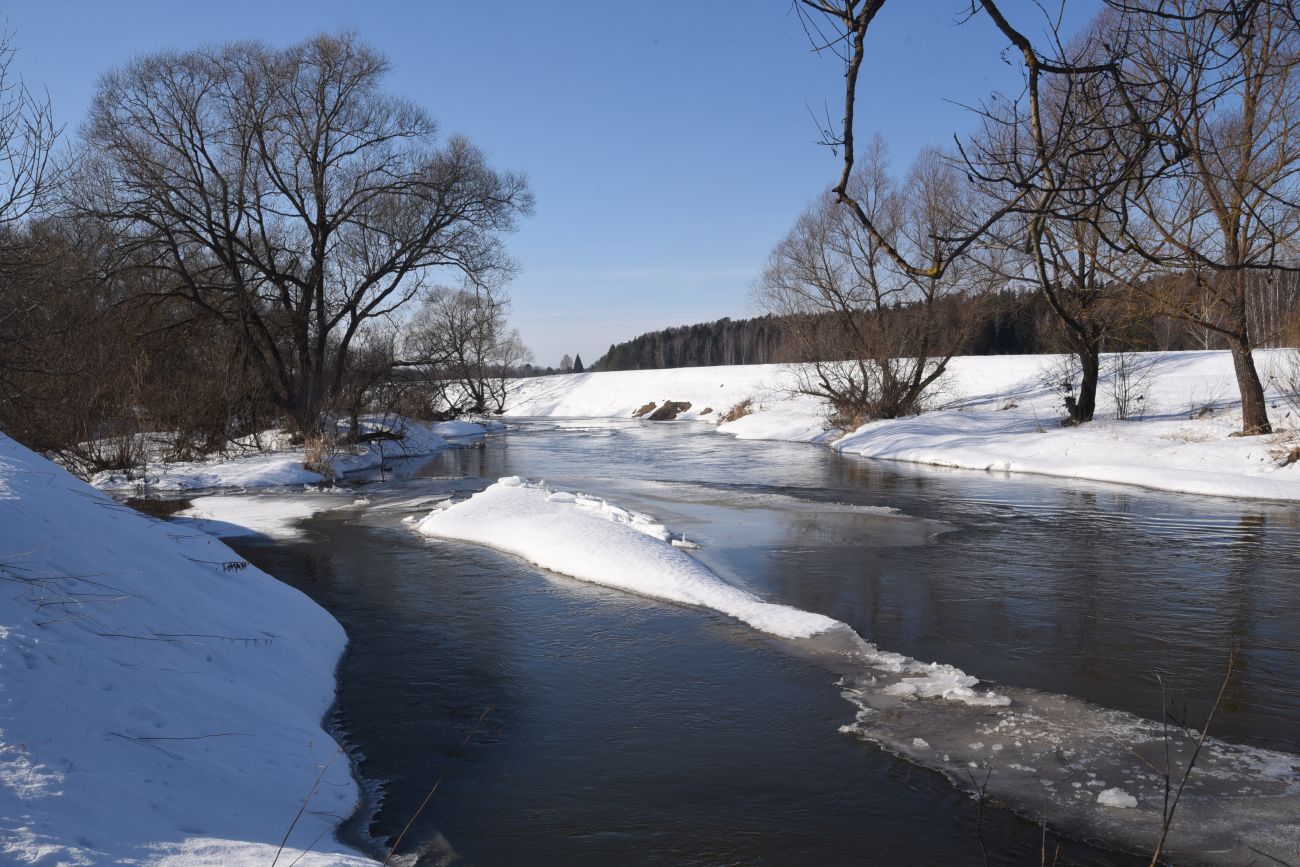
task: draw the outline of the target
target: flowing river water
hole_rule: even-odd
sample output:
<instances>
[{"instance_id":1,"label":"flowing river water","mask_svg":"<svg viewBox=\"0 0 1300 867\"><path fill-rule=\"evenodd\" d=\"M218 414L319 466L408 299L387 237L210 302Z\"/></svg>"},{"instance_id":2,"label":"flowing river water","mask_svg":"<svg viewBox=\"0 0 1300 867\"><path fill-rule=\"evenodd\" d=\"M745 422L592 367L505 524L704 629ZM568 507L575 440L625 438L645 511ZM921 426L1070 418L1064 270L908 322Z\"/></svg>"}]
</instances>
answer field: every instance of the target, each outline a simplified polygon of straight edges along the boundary
<instances>
[{"instance_id":1,"label":"flowing river water","mask_svg":"<svg viewBox=\"0 0 1300 867\"><path fill-rule=\"evenodd\" d=\"M1191 741L1170 720L1199 725L1216 699L1232 648L1236 662L1213 723L1214 748L1202 753L1172 827L1169 849L1177 863L1299 860L1300 707L1300 510L1288 505L1192 497L1049 479L880 464L801 444L733 441L700 424L536 420L362 484L368 502L311 518L295 541L239 544L252 561L312 596L342 622L350 636L331 721L370 797L344 831L357 844L382 854L410 822L398 853L424 864L531 864L1146 863L1160 830L1162 792L1152 773L1190 753ZM419 536L401 521L509 475L525 476L646 512L702 547L691 553L728 581L763 598L834 617L881 649L958 666L1012 699L1011 708L972 708L935 698L911 702L885 695L879 671L772 638L728 618L554 575L493 549ZM1097 806L1097 794L1112 786L1139 797L1141 811Z\"/></svg>"}]
</instances>

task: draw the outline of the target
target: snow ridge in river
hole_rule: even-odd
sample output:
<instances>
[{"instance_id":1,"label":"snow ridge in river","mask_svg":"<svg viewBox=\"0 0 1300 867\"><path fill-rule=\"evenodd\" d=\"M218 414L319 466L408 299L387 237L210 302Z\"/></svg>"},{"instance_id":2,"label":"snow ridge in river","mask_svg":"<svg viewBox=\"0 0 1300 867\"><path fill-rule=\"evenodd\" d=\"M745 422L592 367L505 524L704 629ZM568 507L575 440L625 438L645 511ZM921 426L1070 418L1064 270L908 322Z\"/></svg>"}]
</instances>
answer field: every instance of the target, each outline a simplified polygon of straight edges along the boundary
<instances>
[{"instance_id":1,"label":"snow ridge in river","mask_svg":"<svg viewBox=\"0 0 1300 867\"><path fill-rule=\"evenodd\" d=\"M974 690L979 680L954 667L937 663L925 664L900 654L883 652L859 637L848 625L827 616L764 600L729 584L702 563L680 550L668 530L649 516L627 510L599 498L579 493L551 491L546 485L508 476L467 500L431 513L415 526L424 535L478 543L512 553L549 570L583 580L673 602L710 609L735 618L760 631L785 639L807 639L824 636L845 640L853 654L862 656L889 681L883 687L890 695L920 698L940 697L967 704L1000 706L1009 702L1004 696Z\"/></svg>"}]
</instances>

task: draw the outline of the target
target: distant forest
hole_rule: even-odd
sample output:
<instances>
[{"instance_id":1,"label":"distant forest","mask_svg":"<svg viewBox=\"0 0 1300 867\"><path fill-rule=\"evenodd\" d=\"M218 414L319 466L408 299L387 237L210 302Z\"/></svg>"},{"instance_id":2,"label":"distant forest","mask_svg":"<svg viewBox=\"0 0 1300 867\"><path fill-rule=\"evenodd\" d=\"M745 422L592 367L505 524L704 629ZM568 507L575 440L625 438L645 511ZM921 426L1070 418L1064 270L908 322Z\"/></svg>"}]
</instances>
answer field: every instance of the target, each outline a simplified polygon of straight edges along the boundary
<instances>
[{"instance_id":1,"label":"distant forest","mask_svg":"<svg viewBox=\"0 0 1300 867\"><path fill-rule=\"evenodd\" d=\"M814 360L802 357L784 316L765 315L746 319L724 318L711 322L677 326L647 333L612 346L589 370L608 371L744 364L775 364ZM1007 291L987 295L977 321L969 328L959 355L1027 354L1070 351L1056 318L1041 294ZM1168 317L1156 316L1119 328L1111 338L1115 350L1180 350L1224 348L1222 339L1213 333Z\"/></svg>"}]
</instances>

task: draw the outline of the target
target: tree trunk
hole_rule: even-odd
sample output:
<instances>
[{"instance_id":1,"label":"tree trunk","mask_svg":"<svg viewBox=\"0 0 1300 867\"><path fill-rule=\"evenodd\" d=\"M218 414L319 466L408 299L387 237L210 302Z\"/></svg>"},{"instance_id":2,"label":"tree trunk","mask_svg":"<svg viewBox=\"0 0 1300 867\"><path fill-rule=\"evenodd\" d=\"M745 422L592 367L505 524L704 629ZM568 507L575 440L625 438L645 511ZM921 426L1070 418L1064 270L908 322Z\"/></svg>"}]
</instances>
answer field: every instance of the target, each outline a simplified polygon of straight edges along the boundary
<instances>
[{"instance_id":1,"label":"tree trunk","mask_svg":"<svg viewBox=\"0 0 1300 867\"><path fill-rule=\"evenodd\" d=\"M1232 339L1229 343L1242 404L1242 435L1267 434L1273 432L1268 416L1263 386L1255 365L1251 348L1247 341Z\"/></svg>"},{"instance_id":2,"label":"tree trunk","mask_svg":"<svg viewBox=\"0 0 1300 867\"><path fill-rule=\"evenodd\" d=\"M1100 366L1100 352L1096 341L1079 340L1078 353L1081 366L1081 380L1079 394L1076 402L1070 409L1070 423L1078 425L1094 420Z\"/></svg>"}]
</instances>

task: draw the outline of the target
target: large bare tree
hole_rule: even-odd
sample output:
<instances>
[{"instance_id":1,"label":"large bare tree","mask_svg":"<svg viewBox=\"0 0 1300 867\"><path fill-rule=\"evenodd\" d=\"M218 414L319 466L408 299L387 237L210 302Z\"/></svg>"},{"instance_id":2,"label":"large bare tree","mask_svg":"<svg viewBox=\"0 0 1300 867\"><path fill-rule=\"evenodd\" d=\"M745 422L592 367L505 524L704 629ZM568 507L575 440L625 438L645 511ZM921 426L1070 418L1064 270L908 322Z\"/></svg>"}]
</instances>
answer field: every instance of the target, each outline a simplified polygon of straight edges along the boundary
<instances>
[{"instance_id":1,"label":"large bare tree","mask_svg":"<svg viewBox=\"0 0 1300 867\"><path fill-rule=\"evenodd\" d=\"M859 157L847 190L868 216L876 230L870 231L837 201L833 191L815 200L774 250L756 291L765 310L782 317L801 364L794 368L801 392L827 398L837 426L848 430L864 421L915 413L961 344L973 315L971 301L978 283L964 264L944 268L943 275L917 274L901 266L885 246L899 254L939 261L947 257L946 245L963 232L971 206L969 191L950 159L933 150L924 150L901 183L891 177L883 143L878 137Z\"/></svg>"},{"instance_id":2,"label":"large bare tree","mask_svg":"<svg viewBox=\"0 0 1300 867\"><path fill-rule=\"evenodd\" d=\"M84 129L85 151L76 204L112 226L135 262L144 250L160 294L185 298L194 317L208 320L246 346L276 403L305 431L318 428L322 409L344 383L351 344L368 321L392 314L417 295L434 274L453 270L471 285L492 286L511 270L499 240L533 204L524 178L492 169L480 151L462 137L439 141L436 124L423 109L382 89L388 61L350 34L321 35L281 50L254 42L146 56L102 77Z\"/></svg>"},{"instance_id":3,"label":"large bare tree","mask_svg":"<svg viewBox=\"0 0 1300 867\"><path fill-rule=\"evenodd\" d=\"M1248 308L1252 285L1261 272L1297 268L1294 239L1300 232L1300 31L1292 2L1264 0L1216 5L1196 0L1151 0L1124 6L1139 39L1127 66L1128 75L1163 104L1166 130L1183 157L1153 183L1136 188L1130 204L1143 217L1154 235L1139 248L1152 260L1175 269L1193 283L1192 292L1180 281L1162 281L1154 286L1177 290L1152 294L1162 310L1222 336L1231 351L1242 405L1244 434L1267 433L1271 430L1263 388L1252 353L1257 341Z\"/></svg>"}]
</instances>

